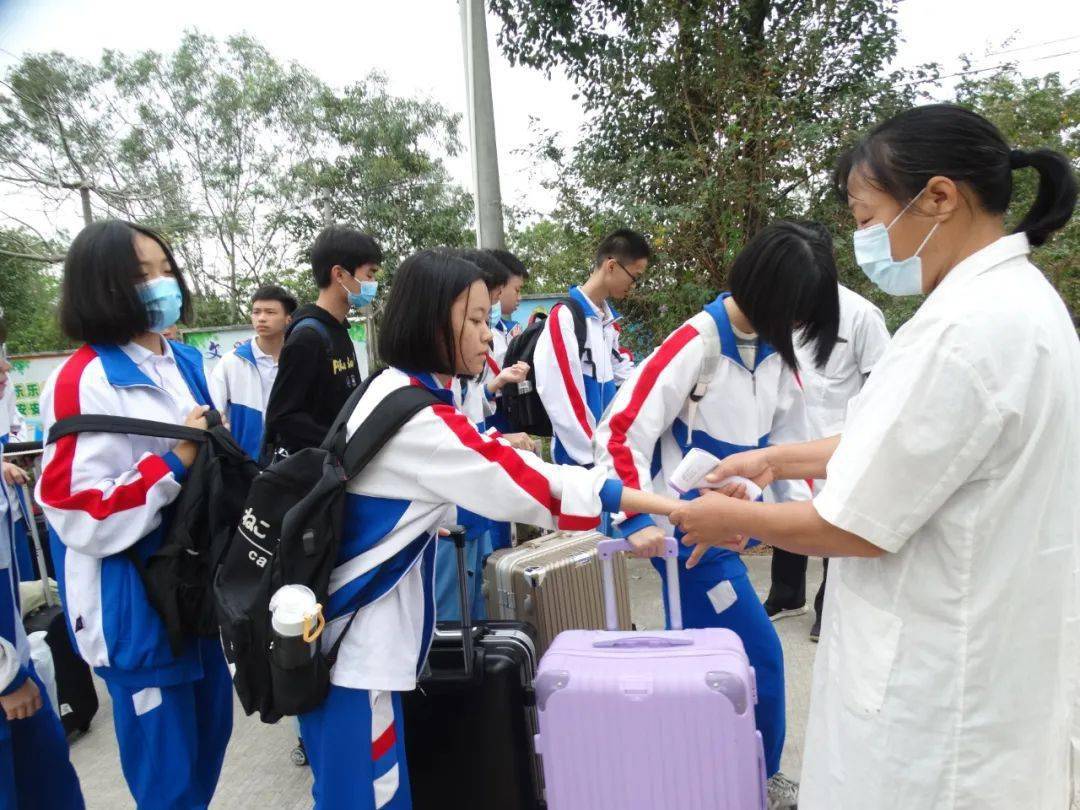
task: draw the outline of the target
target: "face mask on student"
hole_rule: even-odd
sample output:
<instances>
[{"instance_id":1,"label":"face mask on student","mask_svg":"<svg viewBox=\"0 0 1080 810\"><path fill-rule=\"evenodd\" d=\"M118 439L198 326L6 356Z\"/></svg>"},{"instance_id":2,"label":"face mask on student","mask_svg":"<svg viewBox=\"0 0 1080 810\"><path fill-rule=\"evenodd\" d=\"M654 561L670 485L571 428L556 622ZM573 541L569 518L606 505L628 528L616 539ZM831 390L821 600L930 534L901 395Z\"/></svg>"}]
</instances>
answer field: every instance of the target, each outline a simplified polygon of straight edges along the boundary
<instances>
[{"instance_id":1,"label":"face mask on student","mask_svg":"<svg viewBox=\"0 0 1080 810\"><path fill-rule=\"evenodd\" d=\"M496 302L491 308L489 315L489 326L493 328L497 327L501 320L501 302Z\"/></svg>"},{"instance_id":2,"label":"face mask on student","mask_svg":"<svg viewBox=\"0 0 1080 810\"><path fill-rule=\"evenodd\" d=\"M910 208L923 192L919 192L886 227L882 222L854 232L853 239L856 262L865 274L879 289L893 296L908 296L922 294L922 267L919 255L940 224L936 222L912 257L899 261L893 259L888 231Z\"/></svg>"},{"instance_id":3,"label":"face mask on student","mask_svg":"<svg viewBox=\"0 0 1080 810\"><path fill-rule=\"evenodd\" d=\"M160 332L174 325L180 318L183 300L181 289L175 278L164 276L153 280L137 284L136 289L140 298L146 309L149 321L150 331Z\"/></svg>"},{"instance_id":4,"label":"face mask on student","mask_svg":"<svg viewBox=\"0 0 1080 810\"><path fill-rule=\"evenodd\" d=\"M367 306L373 302L376 296L378 288L378 281L364 281L360 282L360 291L357 293L352 292L339 280L339 284L346 290L350 306L356 308L361 308Z\"/></svg>"}]
</instances>

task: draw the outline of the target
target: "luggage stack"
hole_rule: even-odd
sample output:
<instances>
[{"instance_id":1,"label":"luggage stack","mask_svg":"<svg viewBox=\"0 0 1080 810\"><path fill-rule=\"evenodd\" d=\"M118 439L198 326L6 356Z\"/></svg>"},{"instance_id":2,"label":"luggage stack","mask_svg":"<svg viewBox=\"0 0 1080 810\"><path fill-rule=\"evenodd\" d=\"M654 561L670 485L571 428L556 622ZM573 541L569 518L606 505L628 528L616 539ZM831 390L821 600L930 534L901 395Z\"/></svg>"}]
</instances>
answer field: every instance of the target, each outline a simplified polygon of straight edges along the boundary
<instances>
[{"instance_id":1,"label":"luggage stack","mask_svg":"<svg viewBox=\"0 0 1080 810\"><path fill-rule=\"evenodd\" d=\"M488 615L496 619L527 622L537 629L537 654L543 655L554 638L562 631L572 629L602 629L605 625L601 568L596 548L604 536L596 532L560 532L548 534L515 547L496 551L488 557L484 570L484 591ZM629 630L631 625L628 578L625 561L621 556L614 561L614 581L616 600L617 628Z\"/></svg>"}]
</instances>

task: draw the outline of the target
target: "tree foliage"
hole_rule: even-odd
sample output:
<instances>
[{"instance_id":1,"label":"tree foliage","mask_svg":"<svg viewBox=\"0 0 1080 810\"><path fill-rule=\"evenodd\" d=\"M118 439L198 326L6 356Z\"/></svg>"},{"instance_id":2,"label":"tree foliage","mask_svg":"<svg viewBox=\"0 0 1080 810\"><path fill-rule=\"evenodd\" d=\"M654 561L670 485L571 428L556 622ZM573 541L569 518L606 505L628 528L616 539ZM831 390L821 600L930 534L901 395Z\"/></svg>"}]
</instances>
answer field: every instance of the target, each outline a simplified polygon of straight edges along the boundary
<instances>
[{"instance_id":1,"label":"tree foliage","mask_svg":"<svg viewBox=\"0 0 1080 810\"><path fill-rule=\"evenodd\" d=\"M554 264L540 270L537 284L558 277L559 288L584 278L596 240L608 227L630 225L650 234L659 250L658 261L635 296L624 305L628 322L641 322L637 348L648 348L724 287L733 255L766 223L777 218L815 218L827 223L835 235L843 282L879 303L894 329L914 311L919 299L891 299L872 289L853 262L849 238L852 227L846 207L831 196L828 177L838 152L875 123L925 98L920 93L935 85L939 70L933 64L906 71L889 69L899 43L894 0L633 0L489 0L503 22L499 45L512 61L546 71L559 67L574 80L590 116L580 143L566 150L550 132L538 131L534 158L552 165L558 204L548 222L537 222L511 233L511 243L532 257L552 256ZM1021 145L1038 142L1061 146L1066 132L1076 132L1076 118L1061 84L1023 83L1014 73L961 84L956 99L985 113ZM1017 130L1000 108L1011 104L1036 132ZM1073 262L1060 262L1065 294ZM1058 268L1050 248L1039 259Z\"/></svg>"},{"instance_id":2,"label":"tree foliage","mask_svg":"<svg viewBox=\"0 0 1080 810\"><path fill-rule=\"evenodd\" d=\"M285 281L310 292L306 249L328 213L338 222L370 230L385 247L390 267L411 250L436 243L461 244L467 241L472 198L449 178L443 160L458 151L458 117L433 101L393 96L383 76L373 75L343 88L333 88L299 65L281 63L253 38L238 35L222 41L190 31L172 52L107 53L94 64L55 53L26 56L10 70L0 86L0 182L51 211L84 197L86 218L121 217L157 227L169 237L192 282L203 324L241 320L250 291L262 282ZM47 240L64 246L73 233L31 233L25 214L0 212L12 228L12 253Z\"/></svg>"}]
</instances>

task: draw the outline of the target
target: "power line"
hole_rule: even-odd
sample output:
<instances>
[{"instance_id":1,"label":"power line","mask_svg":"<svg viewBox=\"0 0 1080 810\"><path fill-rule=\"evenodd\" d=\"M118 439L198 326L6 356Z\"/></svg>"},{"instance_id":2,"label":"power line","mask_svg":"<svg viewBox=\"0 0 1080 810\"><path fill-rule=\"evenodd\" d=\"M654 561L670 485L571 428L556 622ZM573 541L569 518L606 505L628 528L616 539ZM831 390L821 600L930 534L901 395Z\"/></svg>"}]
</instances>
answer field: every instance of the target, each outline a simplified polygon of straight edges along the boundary
<instances>
[{"instance_id":1,"label":"power line","mask_svg":"<svg viewBox=\"0 0 1080 810\"><path fill-rule=\"evenodd\" d=\"M1025 46L1002 50L985 54L984 57L988 57L992 56L1023 51L1041 47L1049 45L1053 45L1075 40L1080 39L1080 35L1076 35L1068 37L1046 41Z\"/></svg>"},{"instance_id":2,"label":"power line","mask_svg":"<svg viewBox=\"0 0 1080 810\"><path fill-rule=\"evenodd\" d=\"M945 79L954 78L982 73L1009 67L1016 67L1020 65L1043 61L1076 54L1080 54L1079 49L1017 61L1007 61L991 66L966 70L931 78L902 83L895 85L894 89L919 85L936 82Z\"/></svg>"}]
</instances>

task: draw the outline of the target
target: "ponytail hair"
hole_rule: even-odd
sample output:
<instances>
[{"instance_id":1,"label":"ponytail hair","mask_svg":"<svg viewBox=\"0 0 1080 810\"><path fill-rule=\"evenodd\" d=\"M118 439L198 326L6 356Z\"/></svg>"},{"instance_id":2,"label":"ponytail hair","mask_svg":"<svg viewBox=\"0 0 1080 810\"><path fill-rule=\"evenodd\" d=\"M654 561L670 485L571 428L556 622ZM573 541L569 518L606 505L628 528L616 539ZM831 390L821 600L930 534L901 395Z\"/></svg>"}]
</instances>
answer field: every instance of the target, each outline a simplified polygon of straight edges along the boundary
<instances>
[{"instance_id":1,"label":"ponytail hair","mask_svg":"<svg viewBox=\"0 0 1080 810\"><path fill-rule=\"evenodd\" d=\"M912 108L880 124L837 161L833 176L833 187L842 200L847 200L848 177L853 169L862 168L872 183L902 203L910 202L934 176L943 176L971 187L985 211L1004 215L1012 198L1014 171L1033 167L1040 175L1036 201L1014 232L1024 232L1032 246L1043 245L1053 232L1063 227L1071 217L1077 203L1077 182L1067 157L1051 150L1041 149L1033 151L1011 150L997 127L983 117L967 109L952 104L936 104Z\"/></svg>"},{"instance_id":2,"label":"ponytail hair","mask_svg":"<svg viewBox=\"0 0 1080 810\"><path fill-rule=\"evenodd\" d=\"M1020 150L1010 150L1010 168L1014 170L1033 168L1038 172L1039 178L1036 200L1031 208L1013 232L1025 232L1031 245L1038 246L1044 244L1053 232L1062 228L1069 220L1076 206L1078 194L1077 182L1067 158L1058 152L1046 149L1040 149L1029 152Z\"/></svg>"}]
</instances>

